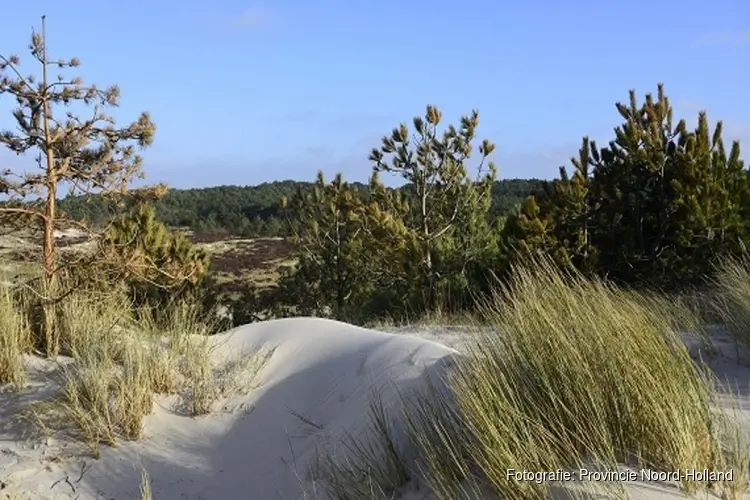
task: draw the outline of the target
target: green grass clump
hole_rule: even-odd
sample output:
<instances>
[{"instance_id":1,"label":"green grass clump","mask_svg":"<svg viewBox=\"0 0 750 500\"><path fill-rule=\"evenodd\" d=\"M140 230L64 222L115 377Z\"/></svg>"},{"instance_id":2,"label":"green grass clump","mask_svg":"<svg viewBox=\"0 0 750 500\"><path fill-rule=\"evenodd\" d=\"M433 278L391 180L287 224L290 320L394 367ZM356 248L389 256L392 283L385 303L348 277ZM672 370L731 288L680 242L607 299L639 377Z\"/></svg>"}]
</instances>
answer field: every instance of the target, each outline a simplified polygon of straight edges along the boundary
<instances>
[{"instance_id":1,"label":"green grass clump","mask_svg":"<svg viewBox=\"0 0 750 500\"><path fill-rule=\"evenodd\" d=\"M454 382L457 398L472 445L470 456L496 491L522 498L544 496L549 485L506 480L508 466L521 470L572 469L594 463L610 467L622 464L668 471L689 468L703 469L715 466L715 447L712 434L712 393L708 374L694 364L678 332L674 330L675 317L690 315L688 311L659 297L626 292L600 280L588 280L576 273L562 274L549 260L541 259L529 266L516 268L508 282L500 286L482 306L486 321L495 327L497 334L483 334L465 363L460 363ZM696 486L684 484L686 491Z\"/></svg>"},{"instance_id":2,"label":"green grass clump","mask_svg":"<svg viewBox=\"0 0 750 500\"><path fill-rule=\"evenodd\" d=\"M369 406L370 416L368 424L365 428L365 439L347 433L333 448L325 449L319 456L314 472L331 496L339 500L384 499L393 498L398 489L410 479L411 474L395 433L393 417L377 392L373 390Z\"/></svg>"},{"instance_id":3,"label":"green grass clump","mask_svg":"<svg viewBox=\"0 0 750 500\"><path fill-rule=\"evenodd\" d=\"M738 355L746 354L750 345L750 256L746 255L741 259L729 258L720 261L717 266L716 273L712 281L713 287L711 304L719 317L736 343Z\"/></svg>"},{"instance_id":4,"label":"green grass clump","mask_svg":"<svg viewBox=\"0 0 750 500\"><path fill-rule=\"evenodd\" d=\"M549 259L541 259L513 270L509 279L480 304L483 326L465 356L458 358L445 380L435 381L421 396L404 402L404 412L416 458L408 467L412 476L421 478L439 499L476 498L479 492L491 491L500 498L547 499L555 485L549 482L519 481L508 478L508 470L543 471L630 467L667 471L690 469L733 470L743 477L729 494L726 484L681 482L680 488L689 494L710 488L728 498L737 498L746 488L747 457L737 422L718 407L718 395L712 375L691 358L677 327L700 324L689 309L663 297L622 290L604 281L586 279L581 274L561 272ZM583 496L596 489L610 497L627 498L623 483L588 483L575 494ZM383 450L378 459L355 449L355 459L347 458L347 463L358 463L357 470L378 470L374 462L388 458ZM385 485L396 476L390 471L369 476L379 485ZM375 431L375 442L389 438L385 431ZM349 475L345 466L336 478L340 484ZM363 492L345 498L375 498Z\"/></svg>"}]
</instances>

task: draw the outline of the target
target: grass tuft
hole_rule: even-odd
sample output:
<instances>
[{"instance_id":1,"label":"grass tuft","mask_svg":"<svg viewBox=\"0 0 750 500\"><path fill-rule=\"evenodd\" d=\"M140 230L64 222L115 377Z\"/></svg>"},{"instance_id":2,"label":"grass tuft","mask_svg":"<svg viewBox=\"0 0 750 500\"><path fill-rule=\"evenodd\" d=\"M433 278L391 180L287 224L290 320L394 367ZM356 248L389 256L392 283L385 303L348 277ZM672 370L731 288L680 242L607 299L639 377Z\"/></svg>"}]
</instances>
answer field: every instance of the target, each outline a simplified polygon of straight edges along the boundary
<instances>
[{"instance_id":1,"label":"grass tuft","mask_svg":"<svg viewBox=\"0 0 750 500\"><path fill-rule=\"evenodd\" d=\"M728 258L719 262L716 274L713 279L713 290L711 303L716 314L727 328L734 341L737 348L738 359L746 355L750 346L750 256L746 256L740 259Z\"/></svg>"},{"instance_id":2,"label":"grass tuft","mask_svg":"<svg viewBox=\"0 0 750 500\"><path fill-rule=\"evenodd\" d=\"M394 499L394 493L410 480L410 471L404 458L403 451L396 436L392 418L379 394L374 391L371 396L369 405L370 420L363 437L346 434L335 449L327 449L320 454L315 474L325 486L331 496L339 500Z\"/></svg>"},{"instance_id":3,"label":"grass tuft","mask_svg":"<svg viewBox=\"0 0 750 500\"><path fill-rule=\"evenodd\" d=\"M675 325L675 318L687 318L691 312L658 296L626 292L600 280L587 280L577 273L563 274L548 259L540 259L531 266L516 268L507 284L501 285L481 307L487 322L495 327L497 334L483 334L472 350L468 361L460 364L454 384L472 447L470 456L496 491L523 499L548 494L548 486L506 480L507 464L515 464L518 470L574 469L591 463L614 469L618 464L669 471L690 468L713 468L715 461L712 439L711 393L708 373L694 365ZM694 491L697 485L683 484L685 490Z\"/></svg>"},{"instance_id":4,"label":"grass tuft","mask_svg":"<svg viewBox=\"0 0 750 500\"><path fill-rule=\"evenodd\" d=\"M160 311L159 322L148 309L135 310L125 297L114 295L106 300L94 300L84 295L72 295L58 307L59 340L64 356L58 362L61 393L56 399L30 409L30 419L46 432L52 428L68 430L87 444L94 455L99 456L101 444L115 446L119 438L133 440L141 437L144 418L152 412L155 395L179 393L190 395L193 415L207 413L215 400L228 392L217 380L211 357L212 346L207 335L215 326L206 322L195 304L177 303L165 311ZM256 360L250 356L248 362Z\"/></svg>"},{"instance_id":5,"label":"grass tuft","mask_svg":"<svg viewBox=\"0 0 750 500\"><path fill-rule=\"evenodd\" d=\"M477 328L476 339L440 381L448 391L434 383L421 396L404 405L412 448L416 451L416 460L407 466L403 455L397 460L374 458L370 448L360 445L338 466L329 466L334 490L350 492L337 498L368 498L369 483L360 478L369 477L380 487L377 498L390 492L381 486L390 478L417 477L440 499L475 498L482 492L513 499L547 499L558 485L548 481L518 481L508 477L508 470L533 471L615 469L624 466L662 471L697 469L742 471L742 479L731 484L681 482L678 487L690 495L708 489L732 499L747 489L748 447L736 419L726 418L720 409L714 376L691 359L679 329L701 324L685 304L659 296L622 290L604 281L587 279L578 273L563 273L548 259L541 259L513 270L510 279L479 305L484 328ZM572 497L604 492L608 497L627 498L623 483L578 483L584 486L568 493ZM399 463L406 467L403 477L391 470L380 472L374 464ZM381 444L394 439L391 432L376 431L381 450L396 449ZM351 494L353 484L360 488Z\"/></svg>"},{"instance_id":6,"label":"grass tuft","mask_svg":"<svg viewBox=\"0 0 750 500\"><path fill-rule=\"evenodd\" d=\"M11 291L7 285L0 285L0 386L8 384L16 390L20 390L25 384L27 380L23 358L23 354L31 348L31 331L24 315L20 313L14 301Z\"/></svg>"}]
</instances>

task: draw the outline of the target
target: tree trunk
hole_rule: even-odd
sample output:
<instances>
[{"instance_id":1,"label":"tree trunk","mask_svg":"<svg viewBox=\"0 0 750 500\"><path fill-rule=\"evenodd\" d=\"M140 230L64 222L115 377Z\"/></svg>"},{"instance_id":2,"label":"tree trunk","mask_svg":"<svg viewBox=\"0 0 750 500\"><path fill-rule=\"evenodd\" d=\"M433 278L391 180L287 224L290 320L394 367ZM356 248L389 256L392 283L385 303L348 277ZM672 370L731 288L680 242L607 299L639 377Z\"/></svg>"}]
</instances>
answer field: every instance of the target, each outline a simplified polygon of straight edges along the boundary
<instances>
[{"instance_id":1,"label":"tree trunk","mask_svg":"<svg viewBox=\"0 0 750 500\"><path fill-rule=\"evenodd\" d=\"M425 271L428 287L425 306L427 311L431 311L435 305L436 296L435 289L436 285L435 280L433 265L431 236L427 214L427 196L426 181L423 181L420 191L421 205L421 215L422 229L424 241L425 263Z\"/></svg>"},{"instance_id":2,"label":"tree trunk","mask_svg":"<svg viewBox=\"0 0 750 500\"><path fill-rule=\"evenodd\" d=\"M47 191L43 232L43 260L44 270L42 307L43 311L43 333L45 340L45 349L48 357L54 357L58 355L59 344L55 329L55 308L53 298L56 293L56 278L55 274L56 262L54 233L56 218L56 203L57 173L55 169L55 157L51 142L50 125L50 108L47 93L48 88L45 16L42 16L42 38L44 47L42 56L43 88L43 124L45 139L45 144Z\"/></svg>"},{"instance_id":3,"label":"tree trunk","mask_svg":"<svg viewBox=\"0 0 750 500\"><path fill-rule=\"evenodd\" d=\"M43 246L43 260L45 275L46 279L51 279L54 273L56 262L54 232L55 228L56 210L56 187L54 182L49 182L47 188L48 192L46 202L44 223ZM48 164L52 161L48 155Z\"/></svg>"},{"instance_id":4,"label":"tree trunk","mask_svg":"<svg viewBox=\"0 0 750 500\"><path fill-rule=\"evenodd\" d=\"M56 213L56 186L54 181L48 183L48 190L45 211L43 234L43 264L44 268L43 291L43 333L45 340L45 349L48 357L54 357L58 355L59 345L55 325L55 312L54 297L57 293L55 241L54 236ZM54 160L51 151L47 159L49 169Z\"/></svg>"}]
</instances>

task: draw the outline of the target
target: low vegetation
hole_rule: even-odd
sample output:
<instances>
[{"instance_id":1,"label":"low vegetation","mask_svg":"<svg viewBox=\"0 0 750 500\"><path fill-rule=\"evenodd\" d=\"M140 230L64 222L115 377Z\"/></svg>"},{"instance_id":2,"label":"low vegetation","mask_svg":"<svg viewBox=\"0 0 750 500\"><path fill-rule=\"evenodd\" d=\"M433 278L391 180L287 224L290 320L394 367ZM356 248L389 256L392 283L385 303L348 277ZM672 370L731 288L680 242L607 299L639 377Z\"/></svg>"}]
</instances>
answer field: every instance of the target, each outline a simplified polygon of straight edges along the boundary
<instances>
[{"instance_id":1,"label":"low vegetation","mask_svg":"<svg viewBox=\"0 0 750 500\"><path fill-rule=\"evenodd\" d=\"M748 279L748 268L750 268L750 260L747 255L740 259L723 259L718 266L719 271L712 280L712 290L714 297L713 303L716 316L730 331L738 347L738 354L747 353L750 346L750 279Z\"/></svg>"},{"instance_id":2,"label":"low vegetation","mask_svg":"<svg viewBox=\"0 0 750 500\"><path fill-rule=\"evenodd\" d=\"M116 446L118 439L137 440L141 435L144 418L152 412L155 395L173 394L180 397L175 409L191 415L201 415L210 412L216 401L237 391L248 391L256 373L262 368L266 355L251 356L241 360L218 360L211 354L215 347L208 335L218 328L203 316L196 305L184 302L174 304L167 313L157 316L147 309L134 309L126 295L110 295L104 301L77 294L68 299L61 308L59 320L63 357L57 360L49 382L60 387L59 394L52 399L29 407L24 415L47 433L63 432L86 443L94 455L98 456L101 444ZM21 361L12 377L23 378L22 350L7 350L3 354ZM15 314L23 314L13 302L4 305Z\"/></svg>"},{"instance_id":3,"label":"low vegetation","mask_svg":"<svg viewBox=\"0 0 750 500\"><path fill-rule=\"evenodd\" d=\"M659 471L690 470L734 471L733 481L701 482L682 481L678 486L690 495L709 490L725 499L740 499L750 484L750 441L733 415L718 404L721 395L711 373L691 358L676 325L699 321L684 307L659 296L633 293L596 279L590 280L577 273L563 273L547 258L512 270L511 277L481 304L483 326L491 325L496 333L477 328L477 341L444 380L432 381L420 396L407 398L401 411L390 408L388 416L380 401L374 398L370 437L350 443L346 457L335 459L325 453L318 474L325 479L336 499L388 499L410 479L421 481L440 499L476 498L477 492L493 492L498 498L547 499L555 481L508 481L508 467L521 471L590 470L615 470L622 466ZM619 498L628 497L620 481L587 485ZM405 447L392 431L396 420L409 422L410 447ZM419 450L414 458L403 452L408 448ZM750 269L744 268L745 283L750 283Z\"/></svg>"},{"instance_id":4,"label":"low vegetation","mask_svg":"<svg viewBox=\"0 0 750 500\"><path fill-rule=\"evenodd\" d=\"M10 384L17 389L22 388L26 381L26 374L22 354L30 349L32 344L31 334L26 315L19 311L8 288L4 287L0 292L0 384Z\"/></svg>"}]
</instances>

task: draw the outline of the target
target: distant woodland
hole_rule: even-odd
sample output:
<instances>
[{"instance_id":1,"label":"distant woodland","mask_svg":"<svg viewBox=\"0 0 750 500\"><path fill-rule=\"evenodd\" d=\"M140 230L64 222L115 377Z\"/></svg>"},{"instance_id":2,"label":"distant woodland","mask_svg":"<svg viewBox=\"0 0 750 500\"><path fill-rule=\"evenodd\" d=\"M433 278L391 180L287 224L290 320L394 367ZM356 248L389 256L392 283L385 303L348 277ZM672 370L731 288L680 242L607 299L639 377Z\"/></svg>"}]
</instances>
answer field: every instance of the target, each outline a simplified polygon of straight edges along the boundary
<instances>
[{"instance_id":1,"label":"distant woodland","mask_svg":"<svg viewBox=\"0 0 750 500\"><path fill-rule=\"evenodd\" d=\"M286 180L260 184L256 186L238 186L234 185L187 189L172 189L162 198L154 203L158 219L169 226L189 228L195 232L197 237L213 237L230 236L253 237L288 236L290 228L285 220L281 205L282 198L290 198L300 190L306 193L312 192L315 184L310 182ZM542 193L547 181L536 179L506 179L495 181L492 187L492 200L488 216L490 220L506 217L530 195ZM118 213L118 209L99 195L78 195L65 197L59 201L59 209L71 218L98 226L102 226ZM349 185L363 194L368 191L368 184L354 182ZM408 184L393 191L407 191L411 188Z\"/></svg>"}]
</instances>

